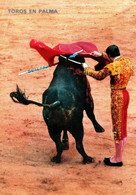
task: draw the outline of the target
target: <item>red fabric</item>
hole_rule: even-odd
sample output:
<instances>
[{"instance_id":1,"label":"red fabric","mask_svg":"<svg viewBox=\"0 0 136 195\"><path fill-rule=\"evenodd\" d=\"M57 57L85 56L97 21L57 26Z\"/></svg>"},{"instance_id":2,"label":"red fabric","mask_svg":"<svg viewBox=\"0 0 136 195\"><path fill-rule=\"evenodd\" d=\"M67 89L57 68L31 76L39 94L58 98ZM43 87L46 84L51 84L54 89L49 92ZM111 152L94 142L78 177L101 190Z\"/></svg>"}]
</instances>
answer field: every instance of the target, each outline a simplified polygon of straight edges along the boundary
<instances>
[{"instance_id":1,"label":"red fabric","mask_svg":"<svg viewBox=\"0 0 136 195\"><path fill-rule=\"evenodd\" d=\"M90 53L94 51L98 51L98 49L95 44L91 43L93 42L81 41L77 41L79 42L76 42L68 44L59 44L53 48L53 49L57 50L56 49L62 52L67 55L70 55L76 52L82 50L80 49L84 50L78 54L78 56L85 57L90 57L90 55L87 55Z\"/></svg>"},{"instance_id":2,"label":"red fabric","mask_svg":"<svg viewBox=\"0 0 136 195\"><path fill-rule=\"evenodd\" d=\"M126 137L127 137L127 111L129 103L129 94L127 90L125 89L123 89L123 101L122 116L121 131L122 135L122 139L121 140Z\"/></svg>"},{"instance_id":3,"label":"red fabric","mask_svg":"<svg viewBox=\"0 0 136 195\"><path fill-rule=\"evenodd\" d=\"M30 45L30 47L36 49L43 58L47 61L50 66L53 65L54 59L55 56L58 55L62 55L63 53L62 51L54 50L47 46L43 43L42 42L38 42L35 40L31 40Z\"/></svg>"},{"instance_id":4,"label":"red fabric","mask_svg":"<svg viewBox=\"0 0 136 195\"><path fill-rule=\"evenodd\" d=\"M93 43L84 41L80 41L68 44L59 44L53 48L48 47L48 46L41 42L37 42L36 40L31 40L30 43L30 47L36 49L43 58L47 61L50 66L52 66L54 62L54 58L55 56L64 55L71 55L76 52L80 51L82 48L83 50L82 52L78 54L78 56L85 57L92 57L87 53L90 53L94 51L98 51L98 48Z\"/></svg>"}]
</instances>

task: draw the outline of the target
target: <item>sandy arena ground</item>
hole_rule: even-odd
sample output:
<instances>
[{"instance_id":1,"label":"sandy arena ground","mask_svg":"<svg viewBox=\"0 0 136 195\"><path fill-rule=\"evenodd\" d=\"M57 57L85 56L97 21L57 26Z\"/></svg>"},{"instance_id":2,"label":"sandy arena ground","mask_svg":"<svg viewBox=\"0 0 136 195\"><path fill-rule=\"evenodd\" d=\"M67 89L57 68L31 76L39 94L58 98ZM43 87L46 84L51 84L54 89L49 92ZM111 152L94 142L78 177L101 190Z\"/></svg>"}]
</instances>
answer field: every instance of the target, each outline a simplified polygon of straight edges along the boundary
<instances>
[{"instance_id":1,"label":"sandy arena ground","mask_svg":"<svg viewBox=\"0 0 136 195\"><path fill-rule=\"evenodd\" d=\"M107 47L112 44L118 45L121 51L121 55L130 59L136 71L135 60L136 54L135 50L136 38L136 0L99 0L95 1L91 0L51 0L1 0L0 3L0 100L0 195L114 195L134 195L136 192L136 157L135 153L136 143L136 81L135 74L131 79L127 88L130 94L130 103L128 111L128 138L123 157L124 166L120 168L112 167L106 167L103 163L104 157L108 157L114 155L114 146L110 110L110 95L109 78L99 81L89 78L95 105L95 114L99 122L105 129L104 134L97 134L94 130L91 122L84 113L84 128L85 132L84 139L84 146L87 154L95 158L95 163L83 165L82 158L76 150L74 138L69 134L70 144L70 149L63 152L61 164L55 164L49 161L56 152L55 145L49 136L47 127L42 118L42 109L34 105L26 106L13 103L9 96L10 92L15 90L17 83L21 89L25 89L27 94L31 99L41 102L41 96L44 90L49 86L55 67L50 68L21 76L18 76L18 73L34 68L43 66L47 64L37 52L29 47L29 43L31 39L35 39L39 41L45 42L48 46L53 47L60 43L69 43L81 40L94 42L98 47L101 52ZM45 10L53 9L59 13L38 13L40 8ZM87 58L88 64L93 67L96 63ZM37 11L29 14L29 9ZM13 13L15 8L19 13Z\"/></svg>"}]
</instances>

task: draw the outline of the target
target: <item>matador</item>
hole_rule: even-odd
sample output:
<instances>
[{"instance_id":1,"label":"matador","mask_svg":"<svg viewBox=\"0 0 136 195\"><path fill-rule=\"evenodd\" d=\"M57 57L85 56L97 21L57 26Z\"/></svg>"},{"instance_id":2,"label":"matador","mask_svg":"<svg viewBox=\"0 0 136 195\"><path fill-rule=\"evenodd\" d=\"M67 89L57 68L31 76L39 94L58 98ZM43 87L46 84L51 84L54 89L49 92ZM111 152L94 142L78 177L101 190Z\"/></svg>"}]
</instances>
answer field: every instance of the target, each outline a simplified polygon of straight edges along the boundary
<instances>
[{"instance_id":1,"label":"matador","mask_svg":"<svg viewBox=\"0 0 136 195\"><path fill-rule=\"evenodd\" d=\"M84 73L98 80L101 80L108 76L110 76L111 98L111 114L112 118L113 130L115 145L115 153L114 157L104 159L104 163L109 166L122 166L123 164L122 159L122 155L124 147L127 137L127 112L129 101L129 94L126 88L127 85L131 75L133 74L133 68L131 63L130 60L120 56L120 52L118 46L114 45L110 45L106 50L106 52L100 53L96 51L92 52L90 55L97 57L103 56L101 57L106 58L108 58L110 62L109 64L105 66L102 70L98 71L96 71L92 69L85 63L83 63Z\"/></svg>"}]
</instances>

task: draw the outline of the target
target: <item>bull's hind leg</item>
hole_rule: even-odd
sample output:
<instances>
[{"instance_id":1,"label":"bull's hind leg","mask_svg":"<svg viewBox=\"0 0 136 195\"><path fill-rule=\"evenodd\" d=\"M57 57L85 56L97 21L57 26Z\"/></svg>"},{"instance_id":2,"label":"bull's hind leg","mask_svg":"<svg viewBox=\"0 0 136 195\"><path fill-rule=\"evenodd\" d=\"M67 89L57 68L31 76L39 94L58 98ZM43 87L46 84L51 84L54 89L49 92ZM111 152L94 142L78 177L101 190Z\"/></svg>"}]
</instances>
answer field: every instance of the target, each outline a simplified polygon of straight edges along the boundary
<instances>
[{"instance_id":1,"label":"bull's hind leg","mask_svg":"<svg viewBox=\"0 0 136 195\"><path fill-rule=\"evenodd\" d=\"M49 130L49 132L50 136L55 143L56 145L57 155L52 158L51 161L53 162L60 163L61 161L61 155L63 151L61 140L61 130L59 130L56 128L52 129L48 128Z\"/></svg>"},{"instance_id":2,"label":"bull's hind leg","mask_svg":"<svg viewBox=\"0 0 136 195\"><path fill-rule=\"evenodd\" d=\"M83 133L83 128L82 124L81 126L77 125L79 126L69 132L73 135L74 139L75 137L76 144L76 148L80 154L81 154L83 158L83 162L84 164L89 163L95 162L94 161L94 159L86 154L86 153L83 146L83 139L84 131Z\"/></svg>"},{"instance_id":3,"label":"bull's hind leg","mask_svg":"<svg viewBox=\"0 0 136 195\"><path fill-rule=\"evenodd\" d=\"M86 104L85 109L87 115L90 120L92 121L95 131L99 133L100 131L100 133L105 131L103 128L97 121L94 114L94 107L93 100L92 98L90 104Z\"/></svg>"},{"instance_id":4,"label":"bull's hind leg","mask_svg":"<svg viewBox=\"0 0 136 195\"><path fill-rule=\"evenodd\" d=\"M63 150L68 150L69 148L69 141L67 133L67 130L65 130L63 131L62 144Z\"/></svg>"}]
</instances>

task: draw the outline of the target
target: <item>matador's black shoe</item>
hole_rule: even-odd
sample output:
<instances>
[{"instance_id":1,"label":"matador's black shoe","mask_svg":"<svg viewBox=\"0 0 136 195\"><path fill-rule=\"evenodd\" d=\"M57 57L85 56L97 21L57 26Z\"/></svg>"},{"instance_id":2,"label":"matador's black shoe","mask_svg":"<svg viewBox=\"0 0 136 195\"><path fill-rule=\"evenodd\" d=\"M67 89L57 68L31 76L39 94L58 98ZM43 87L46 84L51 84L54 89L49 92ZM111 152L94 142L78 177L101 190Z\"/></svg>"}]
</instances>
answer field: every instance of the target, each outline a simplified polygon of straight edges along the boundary
<instances>
[{"instance_id":1,"label":"matador's black shoe","mask_svg":"<svg viewBox=\"0 0 136 195\"><path fill-rule=\"evenodd\" d=\"M110 162L110 158L105 158L104 161L105 165L110 166L115 166L119 167L123 166L123 162L114 163Z\"/></svg>"}]
</instances>

